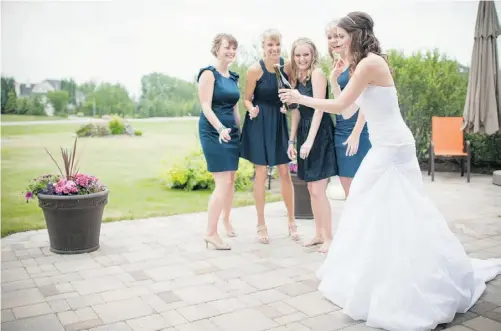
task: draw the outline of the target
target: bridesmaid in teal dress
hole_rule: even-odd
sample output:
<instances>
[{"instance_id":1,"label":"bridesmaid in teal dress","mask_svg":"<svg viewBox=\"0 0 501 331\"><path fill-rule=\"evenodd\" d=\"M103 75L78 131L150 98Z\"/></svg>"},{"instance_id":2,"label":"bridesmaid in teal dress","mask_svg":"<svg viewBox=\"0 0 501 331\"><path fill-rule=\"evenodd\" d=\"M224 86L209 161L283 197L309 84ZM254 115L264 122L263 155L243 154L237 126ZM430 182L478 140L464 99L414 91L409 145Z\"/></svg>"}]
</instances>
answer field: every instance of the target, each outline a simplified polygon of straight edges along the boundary
<instances>
[{"instance_id":1,"label":"bridesmaid in teal dress","mask_svg":"<svg viewBox=\"0 0 501 331\"><path fill-rule=\"evenodd\" d=\"M304 246L322 245L318 252L326 253L332 241L332 220L331 207L326 192L329 178L337 175L336 156L334 141L335 130L331 116L320 109L315 109L299 104L299 108L292 111L291 130L290 137L292 141L297 136L297 151L293 144L289 144L288 153L291 159L297 158L298 170L296 175L307 183L315 225L315 236L308 242L304 243ZM313 41L308 38L299 38L292 44L291 56L292 60L291 85L297 89L300 94L316 98L328 98L327 78L322 70L318 65L319 53ZM296 156L299 149L299 157Z\"/></svg>"},{"instance_id":2,"label":"bridesmaid in teal dress","mask_svg":"<svg viewBox=\"0 0 501 331\"><path fill-rule=\"evenodd\" d=\"M204 238L207 248L209 243L215 248L221 250L231 249L230 245L223 242L218 233L218 222L221 212L225 209L225 226L227 231L231 232L232 228L229 222L229 213L232 204L235 175L239 162L239 155L240 121L237 103L240 97L238 86L238 74L228 70L229 65L234 61L238 44L235 38L231 35L222 33L217 35L213 40L212 53L217 59L216 65L202 68L199 73L197 79L199 86L199 97L203 112L201 113L199 121L199 135L208 170L214 176L215 188L209 201L208 210L208 223L206 235Z\"/></svg>"},{"instance_id":3,"label":"bridesmaid in teal dress","mask_svg":"<svg viewBox=\"0 0 501 331\"><path fill-rule=\"evenodd\" d=\"M282 104L279 99L277 81L274 71L274 64L280 64L282 73L286 77L291 63L284 63L284 59L280 56L281 50L281 34L275 30L266 30L262 38L262 45L265 57L250 67L247 73L244 104L248 111L246 115L242 129L241 146L241 157L247 159L255 165L254 195L257 213L257 231L259 243L268 244L269 240L264 214L267 172L267 166L276 166L280 177L281 191L288 215L288 231L293 240L299 240L294 215L294 194L292 181L288 165L290 160L287 154L288 142L289 137L286 116L281 110Z\"/></svg>"},{"instance_id":4,"label":"bridesmaid in teal dress","mask_svg":"<svg viewBox=\"0 0 501 331\"><path fill-rule=\"evenodd\" d=\"M341 115L335 115L336 121L334 138L336 151L338 174L347 198L348 196L352 180L366 155L371 147L366 121L362 113L358 110L349 118L345 118ZM337 21L333 21L327 26L326 33L328 41L329 52L335 63L335 65L331 73L330 82L334 96L338 97L349 81L350 77L350 72L345 55L345 50L350 41L349 36L345 36L338 32L336 28ZM334 58L337 54L337 59Z\"/></svg>"}]
</instances>

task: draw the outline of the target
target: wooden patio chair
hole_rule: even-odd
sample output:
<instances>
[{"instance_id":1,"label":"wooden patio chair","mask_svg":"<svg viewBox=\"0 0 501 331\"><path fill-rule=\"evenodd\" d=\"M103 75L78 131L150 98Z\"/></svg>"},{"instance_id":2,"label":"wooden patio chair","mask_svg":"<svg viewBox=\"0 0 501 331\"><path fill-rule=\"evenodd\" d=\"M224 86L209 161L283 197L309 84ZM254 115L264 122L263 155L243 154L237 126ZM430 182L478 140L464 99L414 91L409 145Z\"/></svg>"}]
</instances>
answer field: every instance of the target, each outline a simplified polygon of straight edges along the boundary
<instances>
[{"instance_id":1,"label":"wooden patio chair","mask_svg":"<svg viewBox=\"0 0 501 331\"><path fill-rule=\"evenodd\" d=\"M462 129L463 121L463 117L442 117L432 116L432 135L429 150L428 176L431 172L431 178L434 182L435 164L435 158L440 157L459 158L461 162L461 176L464 176L465 168L465 159L466 161L467 182L470 182L471 160L471 154L470 141L465 141L464 136L464 132Z\"/></svg>"}]
</instances>

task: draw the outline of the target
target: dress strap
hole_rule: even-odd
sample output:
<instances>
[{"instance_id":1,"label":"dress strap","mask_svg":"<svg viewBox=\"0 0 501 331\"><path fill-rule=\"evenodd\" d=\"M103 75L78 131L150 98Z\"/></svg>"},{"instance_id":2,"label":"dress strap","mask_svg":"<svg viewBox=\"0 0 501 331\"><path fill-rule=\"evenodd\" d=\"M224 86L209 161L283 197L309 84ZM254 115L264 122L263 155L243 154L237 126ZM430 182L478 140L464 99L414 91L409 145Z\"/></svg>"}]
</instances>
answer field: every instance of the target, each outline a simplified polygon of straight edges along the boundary
<instances>
[{"instance_id":1,"label":"dress strap","mask_svg":"<svg viewBox=\"0 0 501 331\"><path fill-rule=\"evenodd\" d=\"M239 76L239 74L235 72L231 71L229 71L230 75L230 78L237 82L238 82Z\"/></svg>"},{"instance_id":2,"label":"dress strap","mask_svg":"<svg viewBox=\"0 0 501 331\"><path fill-rule=\"evenodd\" d=\"M260 58L259 63L264 73L268 72L268 70L267 70L265 65L263 59L261 59Z\"/></svg>"},{"instance_id":3,"label":"dress strap","mask_svg":"<svg viewBox=\"0 0 501 331\"><path fill-rule=\"evenodd\" d=\"M197 79L197 83L199 80L201 75L205 70L209 70L212 71L216 79L218 73L216 69L212 66L206 66L208 67L201 68L198 74Z\"/></svg>"}]
</instances>

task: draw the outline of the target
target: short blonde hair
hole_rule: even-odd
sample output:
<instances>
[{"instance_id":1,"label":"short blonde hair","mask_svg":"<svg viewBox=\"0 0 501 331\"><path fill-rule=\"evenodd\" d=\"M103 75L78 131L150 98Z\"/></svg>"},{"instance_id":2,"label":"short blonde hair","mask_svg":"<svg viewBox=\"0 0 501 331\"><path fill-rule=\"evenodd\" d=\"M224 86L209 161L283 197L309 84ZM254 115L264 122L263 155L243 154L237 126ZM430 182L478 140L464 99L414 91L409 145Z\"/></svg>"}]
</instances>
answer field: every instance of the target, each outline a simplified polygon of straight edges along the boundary
<instances>
[{"instance_id":1,"label":"short blonde hair","mask_svg":"<svg viewBox=\"0 0 501 331\"><path fill-rule=\"evenodd\" d=\"M262 46L264 46L264 43L266 39L269 39L280 42L282 38L282 36L280 32L278 30L274 29L268 29L264 31L261 37Z\"/></svg>"},{"instance_id":2,"label":"short blonde hair","mask_svg":"<svg viewBox=\"0 0 501 331\"><path fill-rule=\"evenodd\" d=\"M338 28L339 20L340 19L334 19L327 24L325 28L325 32L326 36L330 33L335 29ZM331 58L333 61L337 61L337 56L331 52L329 48L328 49L328 53Z\"/></svg>"},{"instance_id":3,"label":"short blonde hair","mask_svg":"<svg viewBox=\"0 0 501 331\"><path fill-rule=\"evenodd\" d=\"M327 23L326 27L325 28L325 33L327 34L332 31L332 30L337 28L339 23L339 19L334 19Z\"/></svg>"},{"instance_id":4,"label":"short blonde hair","mask_svg":"<svg viewBox=\"0 0 501 331\"><path fill-rule=\"evenodd\" d=\"M262 56L265 57L264 48L266 39L268 39L272 40L276 42L281 42L282 36L280 32L276 29L268 29L264 31L261 36L261 45L263 52L262 51Z\"/></svg>"},{"instance_id":5,"label":"short blonde hair","mask_svg":"<svg viewBox=\"0 0 501 331\"><path fill-rule=\"evenodd\" d=\"M211 53L216 57L217 57L217 53L219 50L223 41L223 40L227 40L230 46L235 46L233 47L238 48L238 42L234 36L230 34L226 33L218 33L214 38L212 44Z\"/></svg>"}]
</instances>

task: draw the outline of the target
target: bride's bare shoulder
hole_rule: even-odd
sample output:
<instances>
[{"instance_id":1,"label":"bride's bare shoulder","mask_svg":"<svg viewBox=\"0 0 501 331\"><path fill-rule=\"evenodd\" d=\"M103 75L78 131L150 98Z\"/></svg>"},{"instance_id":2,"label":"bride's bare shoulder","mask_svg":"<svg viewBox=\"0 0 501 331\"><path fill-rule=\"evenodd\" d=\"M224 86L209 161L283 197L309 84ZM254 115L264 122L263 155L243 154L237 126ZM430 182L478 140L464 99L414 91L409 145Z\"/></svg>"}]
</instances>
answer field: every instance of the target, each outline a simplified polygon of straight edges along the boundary
<instances>
[{"instance_id":1,"label":"bride's bare shoulder","mask_svg":"<svg viewBox=\"0 0 501 331\"><path fill-rule=\"evenodd\" d=\"M389 84L392 82L391 73L388 64L385 59L381 56L373 53L369 53L368 56L361 60L359 64L363 72L367 75L369 80L371 84L382 85Z\"/></svg>"},{"instance_id":2,"label":"bride's bare shoulder","mask_svg":"<svg viewBox=\"0 0 501 331\"><path fill-rule=\"evenodd\" d=\"M360 61L359 65L362 65L367 68L371 68L374 69L386 67L388 66L387 63L384 58L379 55L373 53L369 53L365 58Z\"/></svg>"}]
</instances>

